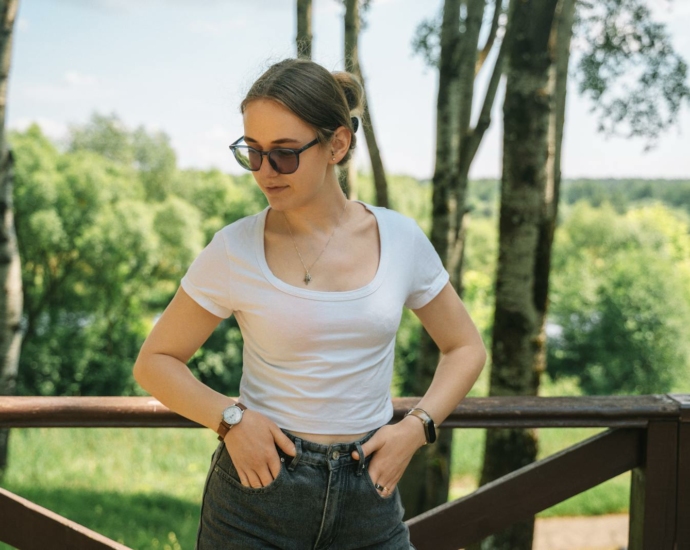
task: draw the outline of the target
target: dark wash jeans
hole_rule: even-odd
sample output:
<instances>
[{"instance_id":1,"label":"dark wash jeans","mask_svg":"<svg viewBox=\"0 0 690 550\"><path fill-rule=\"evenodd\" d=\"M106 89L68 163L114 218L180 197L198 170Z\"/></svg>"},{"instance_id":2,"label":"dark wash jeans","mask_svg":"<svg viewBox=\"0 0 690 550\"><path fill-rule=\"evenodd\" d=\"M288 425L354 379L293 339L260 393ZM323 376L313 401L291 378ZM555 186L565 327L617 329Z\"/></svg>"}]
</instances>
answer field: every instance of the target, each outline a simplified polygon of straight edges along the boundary
<instances>
[{"instance_id":1,"label":"dark wash jeans","mask_svg":"<svg viewBox=\"0 0 690 550\"><path fill-rule=\"evenodd\" d=\"M196 550L323 550L408 550L416 548L410 543L408 528L402 520L404 512L397 486L391 496L381 497L367 471L371 456L355 461L350 454L355 449L363 456L361 446L378 430L374 429L356 442L325 445L301 439L288 431L282 430L295 444L297 452L294 458L275 446L281 460L281 470L277 477L265 487L253 488L242 486L224 442L220 442L213 455L204 489Z\"/></svg>"}]
</instances>

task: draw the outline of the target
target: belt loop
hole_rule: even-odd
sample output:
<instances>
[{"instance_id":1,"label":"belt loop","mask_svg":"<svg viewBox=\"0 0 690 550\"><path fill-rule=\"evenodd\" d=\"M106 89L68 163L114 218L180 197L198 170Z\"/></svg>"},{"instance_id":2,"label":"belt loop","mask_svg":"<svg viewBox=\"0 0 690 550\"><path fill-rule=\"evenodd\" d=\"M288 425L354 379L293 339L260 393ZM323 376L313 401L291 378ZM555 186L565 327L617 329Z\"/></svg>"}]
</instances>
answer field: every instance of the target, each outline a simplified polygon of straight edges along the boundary
<instances>
[{"instance_id":1,"label":"belt loop","mask_svg":"<svg viewBox=\"0 0 690 550\"><path fill-rule=\"evenodd\" d=\"M288 467L288 471L294 471L302 455L302 441L299 437L295 437L294 443L296 448L296 454L291 461Z\"/></svg>"},{"instance_id":2,"label":"belt loop","mask_svg":"<svg viewBox=\"0 0 690 550\"><path fill-rule=\"evenodd\" d=\"M359 441L355 441L354 443L359 456L358 466L356 472L356 476L361 476L363 472L365 465L365 458L361 443Z\"/></svg>"}]
</instances>

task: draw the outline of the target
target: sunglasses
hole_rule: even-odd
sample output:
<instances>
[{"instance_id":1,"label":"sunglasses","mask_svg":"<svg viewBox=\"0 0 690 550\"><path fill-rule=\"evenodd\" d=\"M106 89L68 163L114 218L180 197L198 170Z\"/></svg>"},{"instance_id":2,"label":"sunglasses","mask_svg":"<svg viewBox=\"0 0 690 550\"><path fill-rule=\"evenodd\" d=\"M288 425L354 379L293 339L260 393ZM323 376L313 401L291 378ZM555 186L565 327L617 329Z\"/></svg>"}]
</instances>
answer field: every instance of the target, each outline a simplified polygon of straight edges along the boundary
<instances>
[{"instance_id":1,"label":"sunglasses","mask_svg":"<svg viewBox=\"0 0 690 550\"><path fill-rule=\"evenodd\" d=\"M229 147L238 163L244 168L250 171L256 171L260 170L264 156L268 158L269 163L275 171L281 174L290 174L295 172L299 166L299 154L318 143L318 138L298 149L284 148L278 148L267 151L260 151L252 147L245 145L237 145L244 139L244 135Z\"/></svg>"}]
</instances>

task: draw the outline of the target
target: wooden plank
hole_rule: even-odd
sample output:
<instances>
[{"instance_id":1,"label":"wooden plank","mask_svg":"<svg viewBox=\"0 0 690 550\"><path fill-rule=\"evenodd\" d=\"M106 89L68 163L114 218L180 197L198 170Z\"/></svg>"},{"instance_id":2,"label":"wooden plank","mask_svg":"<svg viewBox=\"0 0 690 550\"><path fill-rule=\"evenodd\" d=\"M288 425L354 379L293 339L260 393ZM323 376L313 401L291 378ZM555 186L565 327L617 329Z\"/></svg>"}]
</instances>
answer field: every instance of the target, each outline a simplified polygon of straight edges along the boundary
<instances>
[{"instance_id":1,"label":"wooden plank","mask_svg":"<svg viewBox=\"0 0 690 550\"><path fill-rule=\"evenodd\" d=\"M686 548L690 548L690 422L679 422L679 432L678 475L678 490L676 524L676 541L678 549Z\"/></svg>"},{"instance_id":2,"label":"wooden plank","mask_svg":"<svg viewBox=\"0 0 690 550\"><path fill-rule=\"evenodd\" d=\"M678 422L654 421L649 423L644 444L644 462L633 470L631 485L629 535L629 550L675 550L678 452Z\"/></svg>"},{"instance_id":3,"label":"wooden plank","mask_svg":"<svg viewBox=\"0 0 690 550\"><path fill-rule=\"evenodd\" d=\"M675 394L668 395L679 404L680 410L678 429L678 485L676 525L676 543L678 549L690 548L690 395Z\"/></svg>"},{"instance_id":4,"label":"wooden plank","mask_svg":"<svg viewBox=\"0 0 690 550\"><path fill-rule=\"evenodd\" d=\"M17 396L13 397L0 397L0 427L133 427L138 426L161 427L199 427L200 425L173 412L152 397L114 397L108 396L86 397L33 397Z\"/></svg>"},{"instance_id":5,"label":"wooden plank","mask_svg":"<svg viewBox=\"0 0 690 550\"><path fill-rule=\"evenodd\" d=\"M67 549L74 550L132 550L127 547L51 511L10 492L0 487L0 540L21 550Z\"/></svg>"},{"instance_id":6,"label":"wooden plank","mask_svg":"<svg viewBox=\"0 0 690 550\"><path fill-rule=\"evenodd\" d=\"M556 397L508 396L465 399L441 426L450 427L644 427L651 418L677 418L678 403L666 395L645 395L641 396L588 396ZM46 397L0 396L0 427L132 427L137 426L160 427L199 427L199 425L173 412L152 397ZM401 419L406 411L420 402L418 397L393 398L394 421Z\"/></svg>"},{"instance_id":7,"label":"wooden plank","mask_svg":"<svg viewBox=\"0 0 690 550\"><path fill-rule=\"evenodd\" d=\"M444 504L407 521L413 543L420 550L456 550L478 541L493 533L498 532L516 522L532 517L536 513L642 464L642 443L644 439L644 430L626 429L611 430L597 435L549 457L517 470L477 489L474 493L450 503Z\"/></svg>"}]
</instances>

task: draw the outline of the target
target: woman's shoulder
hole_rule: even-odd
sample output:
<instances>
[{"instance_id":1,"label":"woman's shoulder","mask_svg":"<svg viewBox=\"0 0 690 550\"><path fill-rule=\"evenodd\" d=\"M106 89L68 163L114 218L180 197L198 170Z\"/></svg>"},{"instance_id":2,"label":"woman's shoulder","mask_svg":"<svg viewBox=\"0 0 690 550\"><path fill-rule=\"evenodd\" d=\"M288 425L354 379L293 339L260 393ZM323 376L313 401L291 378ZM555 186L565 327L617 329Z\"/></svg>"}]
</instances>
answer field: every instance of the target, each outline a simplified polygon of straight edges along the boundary
<instances>
[{"instance_id":1,"label":"woman's shoulder","mask_svg":"<svg viewBox=\"0 0 690 550\"><path fill-rule=\"evenodd\" d=\"M262 216L265 214L265 209L256 213L245 216L230 223L218 230L216 234L220 234L226 241L231 240L244 239L254 234Z\"/></svg>"},{"instance_id":2,"label":"woman's shoulder","mask_svg":"<svg viewBox=\"0 0 690 550\"><path fill-rule=\"evenodd\" d=\"M376 216L384 220L386 224L401 229L405 228L409 229L418 225L415 219L397 211L384 206L379 206L370 204L363 201L357 201L363 204L366 208L374 212Z\"/></svg>"}]
</instances>

